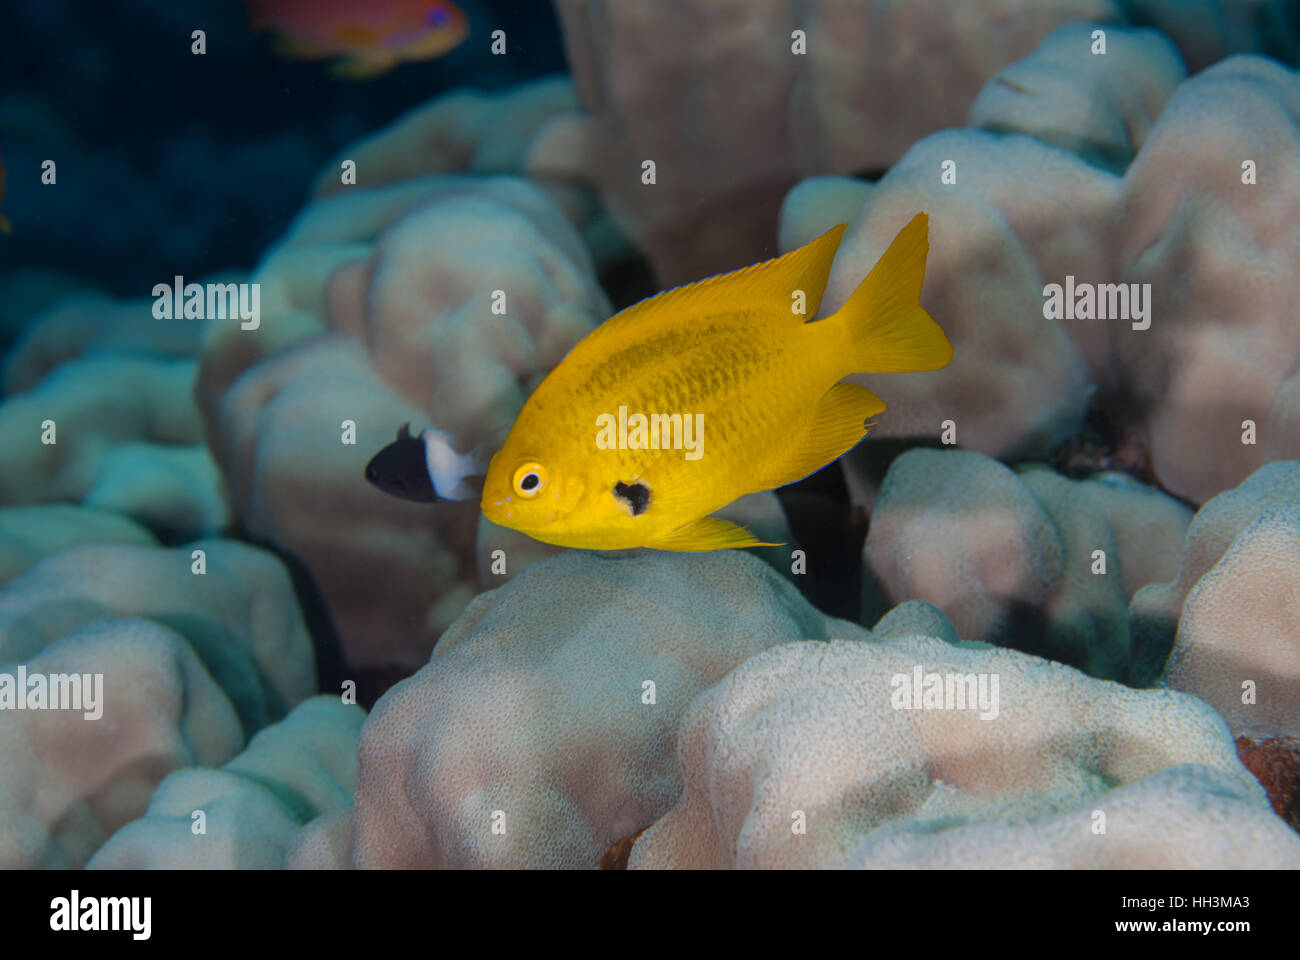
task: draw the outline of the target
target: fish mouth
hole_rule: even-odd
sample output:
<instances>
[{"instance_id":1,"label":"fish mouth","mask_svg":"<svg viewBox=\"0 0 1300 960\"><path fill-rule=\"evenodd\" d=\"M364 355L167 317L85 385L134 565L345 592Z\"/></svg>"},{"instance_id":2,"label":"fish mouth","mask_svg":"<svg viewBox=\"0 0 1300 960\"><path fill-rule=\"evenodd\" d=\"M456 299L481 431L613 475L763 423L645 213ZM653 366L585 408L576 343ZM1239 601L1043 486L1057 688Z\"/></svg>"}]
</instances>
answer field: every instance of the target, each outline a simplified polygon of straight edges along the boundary
<instances>
[{"instance_id":1,"label":"fish mouth","mask_svg":"<svg viewBox=\"0 0 1300 960\"><path fill-rule=\"evenodd\" d=\"M516 512L512 509L513 501L509 495L492 501L486 494L480 503L481 512L486 519L501 526L514 527L512 521Z\"/></svg>"}]
</instances>

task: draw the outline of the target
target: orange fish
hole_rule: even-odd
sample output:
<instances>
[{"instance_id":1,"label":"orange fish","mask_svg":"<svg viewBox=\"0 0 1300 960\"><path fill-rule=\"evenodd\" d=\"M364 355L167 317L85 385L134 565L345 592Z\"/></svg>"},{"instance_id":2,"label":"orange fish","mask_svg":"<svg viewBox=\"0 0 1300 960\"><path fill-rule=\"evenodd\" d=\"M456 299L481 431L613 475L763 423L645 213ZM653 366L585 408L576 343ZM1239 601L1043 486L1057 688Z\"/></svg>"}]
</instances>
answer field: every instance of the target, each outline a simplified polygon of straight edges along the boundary
<instances>
[{"instance_id":1,"label":"orange fish","mask_svg":"<svg viewBox=\"0 0 1300 960\"><path fill-rule=\"evenodd\" d=\"M0 154L0 201L2 201L5 193L6 185L6 173L3 161L3 156ZM0 212L0 233L9 234L12 228L9 220Z\"/></svg>"},{"instance_id":2,"label":"orange fish","mask_svg":"<svg viewBox=\"0 0 1300 960\"><path fill-rule=\"evenodd\" d=\"M447 0L248 0L253 31L270 31L275 35L277 52L290 59L317 59L340 58L331 69L337 75L357 79L379 76L401 63L437 58L458 46L470 32L465 13Z\"/></svg>"}]
</instances>

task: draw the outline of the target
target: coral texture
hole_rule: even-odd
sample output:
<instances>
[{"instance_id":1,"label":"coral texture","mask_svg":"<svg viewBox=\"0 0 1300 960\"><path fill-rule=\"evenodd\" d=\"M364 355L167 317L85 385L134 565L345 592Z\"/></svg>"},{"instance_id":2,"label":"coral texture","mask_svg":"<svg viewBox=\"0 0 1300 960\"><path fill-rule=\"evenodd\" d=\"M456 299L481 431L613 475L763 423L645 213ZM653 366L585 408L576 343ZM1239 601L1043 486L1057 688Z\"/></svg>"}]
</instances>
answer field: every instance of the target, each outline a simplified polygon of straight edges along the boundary
<instances>
[{"instance_id":1,"label":"coral texture","mask_svg":"<svg viewBox=\"0 0 1300 960\"><path fill-rule=\"evenodd\" d=\"M950 423L959 445L998 457L1042 456L1078 431L1090 402L1149 450L1155 475L1169 492L1199 503L1240 482L1265 462L1300 455L1300 343L1294 335L1293 305L1300 297L1294 265L1300 257L1288 207L1300 193L1300 77L1274 62L1250 55L1230 58L1171 88L1178 71L1166 43L1149 33L1113 30L1105 82L1116 98L1103 99L1096 120L1109 134L1068 124L1073 140L1041 118L1069 116L1078 63L1088 57L1080 29L1071 26L987 87L971 120L1001 131L949 130L919 140L879 183L866 190L823 180L789 194L782 216L782 241L794 243L837 222L852 220L831 271L819 313L828 315L841 306L913 212L926 209L932 218L932 249L923 301L954 342L955 360L940 373L853 377L889 402L875 438L937 438ZM847 459L859 499L870 504L877 479L869 443ZM1071 289L1081 284L1068 312L1048 316L1050 285ZM1094 294L1093 317L1081 305L1083 284ZM1132 153L1120 176L1096 162L1119 166ZM1223 157L1232 156L1231 175L1224 173Z\"/></svg>"},{"instance_id":2,"label":"coral texture","mask_svg":"<svg viewBox=\"0 0 1300 960\"><path fill-rule=\"evenodd\" d=\"M349 805L355 785L357 743L364 714L359 708L342 704L337 697L319 696L304 701L281 722L265 729L252 739L245 750L218 769L192 766L169 775L156 789L144 816L117 831L87 864L92 869L189 868L258 869L281 868L307 822Z\"/></svg>"},{"instance_id":3,"label":"coral texture","mask_svg":"<svg viewBox=\"0 0 1300 960\"><path fill-rule=\"evenodd\" d=\"M24 660L29 674L102 675L100 715L96 720L77 710L0 711L0 755L6 759L0 771L0 864L7 868L80 868L116 829L142 814L157 783L173 770L196 764L219 765L234 756L244 743L244 731L234 705L181 635L155 622L138 619L90 622L44 647L37 655ZM0 673L15 674L17 669L10 663Z\"/></svg>"},{"instance_id":4,"label":"coral texture","mask_svg":"<svg viewBox=\"0 0 1300 960\"><path fill-rule=\"evenodd\" d=\"M1179 631L1185 603L1199 583L1221 563L1235 543L1245 550L1255 549L1240 538L1246 531L1273 511L1285 512L1289 505L1300 503L1300 461L1282 461L1263 466L1235 488L1215 496L1198 511L1188 527L1177 575L1145 586L1133 596L1129 616L1135 656L1129 682L1139 685L1151 685L1162 675ZM1278 653L1284 653L1285 637L1295 635L1283 622L1281 635L1266 638L1262 635L1284 621L1286 607L1285 586L1295 558L1280 557L1278 566L1265 566L1249 571L1240 571L1197 600L1198 618L1208 616L1216 598L1228 603L1218 611L1219 618L1236 619L1236 604L1243 603L1251 616L1238 619L1230 631L1242 653L1260 641L1270 648L1281 642ZM1227 592L1233 582L1237 591L1258 592L1257 598ZM1257 601L1267 597L1277 599L1271 612ZM1272 533L1287 534L1270 521ZM1243 572L1253 586L1241 583ZM1251 655L1244 662L1259 662Z\"/></svg>"},{"instance_id":5,"label":"coral texture","mask_svg":"<svg viewBox=\"0 0 1300 960\"><path fill-rule=\"evenodd\" d=\"M692 697L753 653L779 642L825 636L824 619L765 563L734 551L676 556L653 551L609 555L570 551L530 566L504 587L478 597L440 641L428 666L392 689L376 704L363 729L356 805L354 863L361 867L596 867L609 845L650 824L670 807L681 788L671 751L677 723Z\"/></svg>"},{"instance_id":6,"label":"coral texture","mask_svg":"<svg viewBox=\"0 0 1300 960\"><path fill-rule=\"evenodd\" d=\"M1219 710L1235 733L1256 737L1300 737L1300 501L1268 509L1235 538L1217 564L1199 580L1187 596L1164 677L1165 686L1197 695Z\"/></svg>"},{"instance_id":7,"label":"coral texture","mask_svg":"<svg viewBox=\"0 0 1300 960\"><path fill-rule=\"evenodd\" d=\"M65 504L0 507L0 585L28 569L46 556L71 546L89 543L119 543L146 546L155 545L155 538L137 523L115 512Z\"/></svg>"},{"instance_id":8,"label":"coral texture","mask_svg":"<svg viewBox=\"0 0 1300 960\"><path fill-rule=\"evenodd\" d=\"M492 548L506 550L508 576L548 551L513 533L491 531L488 552L474 550L479 522L476 503L421 505L395 500L364 482L365 463L405 423L447 430L461 450L494 451L532 387L609 309L574 230L546 194L521 180L434 177L330 196L309 207L255 275L264 286L264 315L257 331L230 324L209 327L198 388L212 446L227 482L234 514L245 531L294 555L306 565L335 626L348 661L352 666L416 668L480 587L479 572ZM481 584L493 587L504 578L490 573Z\"/></svg>"},{"instance_id":9,"label":"coral texture","mask_svg":"<svg viewBox=\"0 0 1300 960\"><path fill-rule=\"evenodd\" d=\"M942 4L820 0L795 6L771 0L690 0L668 18L652 5L564 0L557 4L583 115L557 119L543 129L535 152L546 155L546 171L571 173L594 183L621 226L649 258L662 285L670 286L763 259L782 194L803 175L884 169L898 159L919 136L963 122L973 92L999 68L1029 53L1050 30L1068 21L1113 15L1110 0L1073 0L1050 7L1021 0L996 0L955 9ZM1003 25L995 35L977 28L989 17ZM656 163L654 184L643 182L644 162ZM895 41L902 34L911 38L904 47Z\"/></svg>"},{"instance_id":10,"label":"coral texture","mask_svg":"<svg viewBox=\"0 0 1300 960\"><path fill-rule=\"evenodd\" d=\"M894 459L878 496L863 554L867 615L906 600L927 600L951 619L962 639L1011 646L1077 666L1094 676L1121 680L1128 675L1133 655L1128 619L1129 601L1141 586L1170 577L1176 568L1178 548L1192 516L1188 509L1162 493L1116 475L1102 475L1077 483L1044 468L1013 471L995 460L973 452L922 450L908 452Z\"/></svg>"},{"instance_id":11,"label":"coral texture","mask_svg":"<svg viewBox=\"0 0 1300 960\"><path fill-rule=\"evenodd\" d=\"M27 704L37 676L48 689L46 709L18 709L7 703L0 718L0 864L7 866L80 867L117 828L143 814L155 786L172 771L195 764L216 766L234 757L248 738L316 690L314 652L286 574L276 559L243 543L202 541L176 550L130 545L76 546L53 553L0 588L0 670ZM73 675L82 707L54 700L55 675ZM196 551L206 566L198 573Z\"/></svg>"},{"instance_id":12,"label":"coral texture","mask_svg":"<svg viewBox=\"0 0 1300 960\"><path fill-rule=\"evenodd\" d=\"M685 786L677 805L636 840L628 863L630 868L1129 867L1300 867L1300 839L1271 812L1263 790L1238 761L1233 742L1218 715L1194 698L1161 691L1135 691L1012 651L958 647L919 632L878 639L846 624L836 634L852 639L779 645L747 661L695 700L681 725L679 752ZM899 703L899 691L912 685L915 671L941 678L935 700L917 688L909 704ZM945 700L944 685L946 676L970 677L971 700ZM993 696L974 702L978 684Z\"/></svg>"}]
</instances>

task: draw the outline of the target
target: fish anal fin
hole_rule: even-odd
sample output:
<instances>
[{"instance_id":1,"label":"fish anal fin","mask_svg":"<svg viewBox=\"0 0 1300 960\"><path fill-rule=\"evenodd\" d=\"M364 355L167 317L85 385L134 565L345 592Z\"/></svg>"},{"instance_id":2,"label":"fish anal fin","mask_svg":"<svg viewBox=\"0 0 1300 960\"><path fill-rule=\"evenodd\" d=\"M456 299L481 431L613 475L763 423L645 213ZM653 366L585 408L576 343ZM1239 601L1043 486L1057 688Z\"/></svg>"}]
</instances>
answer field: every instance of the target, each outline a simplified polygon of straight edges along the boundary
<instances>
[{"instance_id":1,"label":"fish anal fin","mask_svg":"<svg viewBox=\"0 0 1300 960\"><path fill-rule=\"evenodd\" d=\"M779 544L760 541L747 529L729 521L714 517L704 517L682 525L663 538L645 545L649 547L666 551L699 552L723 549L775 546Z\"/></svg>"},{"instance_id":2,"label":"fish anal fin","mask_svg":"<svg viewBox=\"0 0 1300 960\"><path fill-rule=\"evenodd\" d=\"M792 444L792 453L779 461L773 475L765 477L761 489L771 489L798 481L823 468L853 448L868 433L868 419L886 410L886 404L869 389L847 381L834 385L824 394L816 407L810 424L805 433Z\"/></svg>"},{"instance_id":3,"label":"fish anal fin","mask_svg":"<svg viewBox=\"0 0 1300 960\"><path fill-rule=\"evenodd\" d=\"M397 57L384 53L372 52L349 57L335 62L330 66L330 74L343 79L360 80L372 78L386 73L398 64Z\"/></svg>"}]
</instances>

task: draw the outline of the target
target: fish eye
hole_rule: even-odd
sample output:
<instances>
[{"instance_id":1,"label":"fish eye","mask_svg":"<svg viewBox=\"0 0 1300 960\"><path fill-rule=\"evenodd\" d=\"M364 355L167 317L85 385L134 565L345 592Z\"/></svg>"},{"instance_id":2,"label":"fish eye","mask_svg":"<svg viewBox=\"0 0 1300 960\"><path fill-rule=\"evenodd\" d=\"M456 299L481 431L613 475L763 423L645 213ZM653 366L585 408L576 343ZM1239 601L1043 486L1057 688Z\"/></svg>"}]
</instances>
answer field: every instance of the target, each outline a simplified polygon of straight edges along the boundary
<instances>
[{"instance_id":1,"label":"fish eye","mask_svg":"<svg viewBox=\"0 0 1300 960\"><path fill-rule=\"evenodd\" d=\"M548 472L542 464L535 462L528 462L519 467L514 474L513 485L515 491L520 497L531 498L537 496L545 487L548 477Z\"/></svg>"},{"instance_id":2,"label":"fish eye","mask_svg":"<svg viewBox=\"0 0 1300 960\"><path fill-rule=\"evenodd\" d=\"M435 8L428 13L428 22L434 26L441 26L446 24L450 19L447 11L441 8Z\"/></svg>"}]
</instances>

